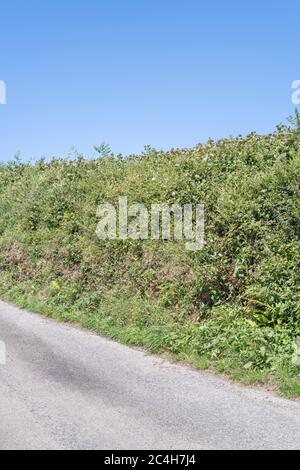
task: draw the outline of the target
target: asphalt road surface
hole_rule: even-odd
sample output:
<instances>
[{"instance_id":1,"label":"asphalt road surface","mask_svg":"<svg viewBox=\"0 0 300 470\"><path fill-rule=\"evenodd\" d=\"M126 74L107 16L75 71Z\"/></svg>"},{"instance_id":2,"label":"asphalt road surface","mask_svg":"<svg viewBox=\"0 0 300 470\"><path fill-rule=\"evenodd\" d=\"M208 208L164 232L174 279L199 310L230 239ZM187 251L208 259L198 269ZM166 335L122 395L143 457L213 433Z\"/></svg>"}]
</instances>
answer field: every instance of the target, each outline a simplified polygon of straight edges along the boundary
<instances>
[{"instance_id":1,"label":"asphalt road surface","mask_svg":"<svg viewBox=\"0 0 300 470\"><path fill-rule=\"evenodd\" d=\"M0 365L0 449L105 449L124 450L151 449L300 449L300 403L279 398L261 390L242 387L207 373L200 373L184 366L172 364L161 358L128 348L81 330L51 321L0 302L0 340L6 343L7 355L6 365Z\"/></svg>"}]
</instances>

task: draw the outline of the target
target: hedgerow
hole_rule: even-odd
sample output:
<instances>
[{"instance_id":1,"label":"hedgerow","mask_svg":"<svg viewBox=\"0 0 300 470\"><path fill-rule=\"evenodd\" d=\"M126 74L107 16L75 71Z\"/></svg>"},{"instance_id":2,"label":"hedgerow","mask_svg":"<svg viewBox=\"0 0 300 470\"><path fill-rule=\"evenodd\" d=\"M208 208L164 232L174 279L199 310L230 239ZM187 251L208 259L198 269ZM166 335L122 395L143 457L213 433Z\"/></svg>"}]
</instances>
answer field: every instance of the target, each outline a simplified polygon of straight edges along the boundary
<instances>
[{"instance_id":1,"label":"hedgerow","mask_svg":"<svg viewBox=\"0 0 300 470\"><path fill-rule=\"evenodd\" d=\"M66 321L72 321L127 343L141 345L158 352L167 352L203 367L211 367L242 380L273 380L289 396L300 396L300 361L295 360L300 329L300 144L298 134L281 125L273 134L262 136L253 133L248 136L207 142L192 149L175 149L165 152L147 148L142 155L125 157L109 154L91 161L83 158L42 160L34 164L15 162L3 164L0 169L0 289L2 297L29 308ZM96 209L101 202L116 204L120 195L127 195L129 202L179 204L204 203L206 216L205 248L197 252L188 252L182 242L144 241L100 241L96 235Z\"/></svg>"}]
</instances>

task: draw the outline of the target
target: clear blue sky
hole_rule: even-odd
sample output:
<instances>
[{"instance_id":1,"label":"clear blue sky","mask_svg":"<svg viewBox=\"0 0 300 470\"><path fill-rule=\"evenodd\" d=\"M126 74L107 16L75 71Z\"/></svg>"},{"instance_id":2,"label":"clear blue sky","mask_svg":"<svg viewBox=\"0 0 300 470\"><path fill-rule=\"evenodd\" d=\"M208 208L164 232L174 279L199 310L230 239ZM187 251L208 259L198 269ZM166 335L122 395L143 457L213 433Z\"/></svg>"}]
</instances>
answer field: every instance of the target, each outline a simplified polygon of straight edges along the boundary
<instances>
[{"instance_id":1,"label":"clear blue sky","mask_svg":"<svg viewBox=\"0 0 300 470\"><path fill-rule=\"evenodd\" d=\"M24 159L67 154L72 146L89 156L93 155L92 146L107 141L115 152L129 153L138 152L147 144L160 148L191 146L210 137L217 138L252 131L269 132L292 112L291 82L300 78L299 55L299 33L300 1L261 1L135 0L11 0L1 3L0 52L0 79L7 83L7 106L0 106L0 160L9 160L19 149Z\"/></svg>"}]
</instances>

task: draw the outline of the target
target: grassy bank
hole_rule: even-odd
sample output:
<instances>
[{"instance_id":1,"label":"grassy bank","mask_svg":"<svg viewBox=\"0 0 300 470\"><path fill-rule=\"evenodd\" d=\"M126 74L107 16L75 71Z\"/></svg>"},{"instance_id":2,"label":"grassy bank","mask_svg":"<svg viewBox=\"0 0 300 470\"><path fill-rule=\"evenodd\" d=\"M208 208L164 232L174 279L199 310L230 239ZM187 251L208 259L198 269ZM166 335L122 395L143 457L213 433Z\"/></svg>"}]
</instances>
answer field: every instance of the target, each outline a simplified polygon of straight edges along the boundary
<instances>
[{"instance_id":1,"label":"grassy bank","mask_svg":"<svg viewBox=\"0 0 300 470\"><path fill-rule=\"evenodd\" d=\"M146 149L143 155L129 157L111 156L90 161L81 158L71 161L57 159L49 163L42 161L35 164L12 163L1 166L0 173L0 292L2 298L60 320L78 323L94 331L133 345L141 345L154 352L165 352L203 368L211 368L247 383L270 383L289 397L300 397L300 354L297 344L300 332L300 143L297 134L282 126L274 134L265 136L252 135L213 142L195 148L162 152ZM99 241L95 232L97 224L96 207L105 201L117 205L119 195L126 195L130 203L204 203L206 210L206 245L202 251L188 252L182 242L142 241Z\"/></svg>"}]
</instances>

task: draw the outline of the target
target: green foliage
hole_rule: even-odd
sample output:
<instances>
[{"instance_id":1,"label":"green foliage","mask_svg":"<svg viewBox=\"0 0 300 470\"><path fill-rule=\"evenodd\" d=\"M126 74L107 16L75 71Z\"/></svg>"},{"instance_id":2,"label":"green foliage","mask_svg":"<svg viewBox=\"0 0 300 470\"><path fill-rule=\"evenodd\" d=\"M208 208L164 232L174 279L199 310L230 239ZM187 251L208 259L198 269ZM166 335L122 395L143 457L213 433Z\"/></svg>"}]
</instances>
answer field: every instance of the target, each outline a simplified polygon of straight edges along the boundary
<instances>
[{"instance_id":1,"label":"green foliage","mask_svg":"<svg viewBox=\"0 0 300 470\"><path fill-rule=\"evenodd\" d=\"M102 157L108 157L112 152L110 146L104 142L102 142L100 146L94 146L94 150Z\"/></svg>"},{"instance_id":2,"label":"green foliage","mask_svg":"<svg viewBox=\"0 0 300 470\"><path fill-rule=\"evenodd\" d=\"M296 107L295 112L295 114L290 117L289 120L289 121L291 125L292 132L295 134L296 138L300 138L300 113L298 109Z\"/></svg>"},{"instance_id":3,"label":"green foliage","mask_svg":"<svg viewBox=\"0 0 300 470\"><path fill-rule=\"evenodd\" d=\"M141 156L114 157L106 144L96 148L101 157L91 161L79 157L74 160L55 159L48 163L42 160L34 165L24 164L17 160L0 167L0 291L3 296L25 306L66 321L72 321L130 344L142 345L156 352L166 351L177 357L190 358L201 367L213 367L234 377L249 382L268 376L277 377L282 390L291 395L298 395L300 367L292 361L295 341L300 334L300 142L292 129L281 126L272 135L260 136L252 132L249 136L208 142L195 148L163 152L147 147ZM206 246L201 252L188 252L182 242L136 241L98 241L95 231L97 223L96 208L101 203L117 204L120 195L127 195L129 202L156 203L204 203L206 208Z\"/></svg>"}]
</instances>

